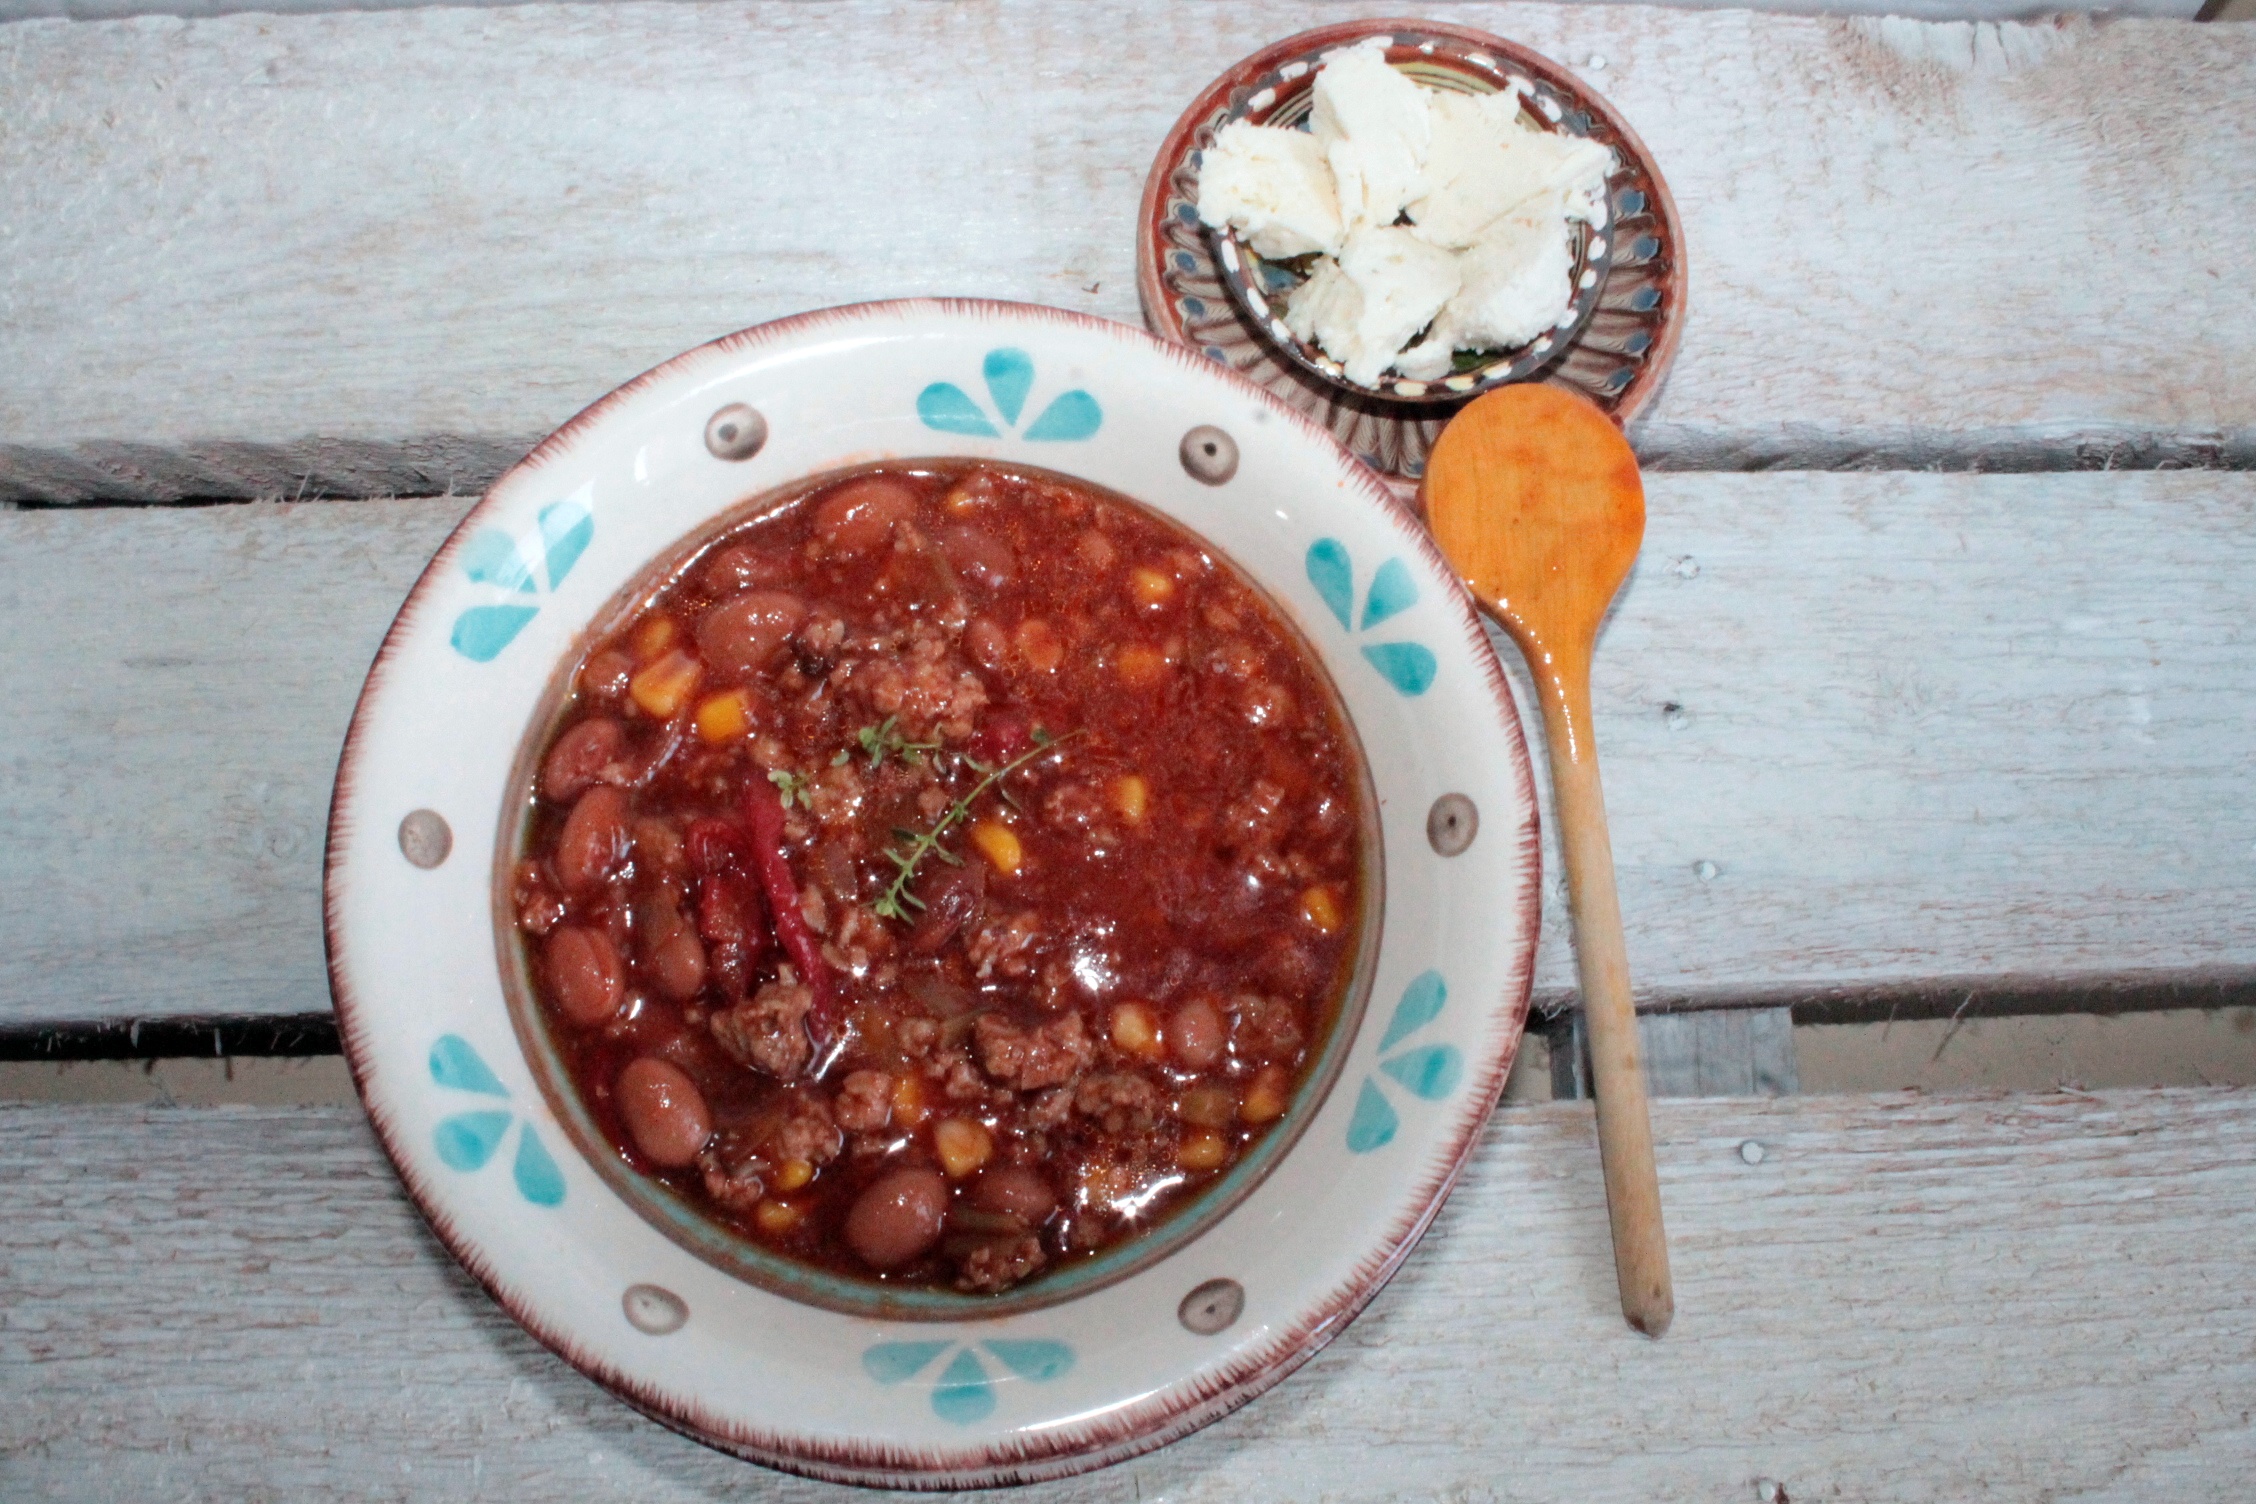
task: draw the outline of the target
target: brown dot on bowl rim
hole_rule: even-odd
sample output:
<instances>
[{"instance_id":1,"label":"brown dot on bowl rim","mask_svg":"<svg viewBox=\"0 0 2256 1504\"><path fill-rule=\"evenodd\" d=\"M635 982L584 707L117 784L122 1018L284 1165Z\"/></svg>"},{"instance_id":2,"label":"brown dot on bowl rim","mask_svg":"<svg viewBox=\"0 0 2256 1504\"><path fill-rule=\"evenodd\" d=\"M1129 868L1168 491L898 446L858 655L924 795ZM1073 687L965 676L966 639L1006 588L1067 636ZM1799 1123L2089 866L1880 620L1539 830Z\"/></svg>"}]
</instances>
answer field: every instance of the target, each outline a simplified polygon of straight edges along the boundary
<instances>
[{"instance_id":1,"label":"brown dot on bowl rim","mask_svg":"<svg viewBox=\"0 0 2256 1504\"><path fill-rule=\"evenodd\" d=\"M686 1324L689 1313L686 1303L672 1292L653 1284L637 1284L626 1288L622 1298L622 1309L629 1323L642 1332L652 1335L666 1335L676 1331Z\"/></svg>"},{"instance_id":2,"label":"brown dot on bowl rim","mask_svg":"<svg viewBox=\"0 0 2256 1504\"><path fill-rule=\"evenodd\" d=\"M426 808L412 811L401 820L396 837L403 854L412 865L426 870L438 868L451 853L452 835L447 821L435 811Z\"/></svg>"},{"instance_id":3,"label":"brown dot on bowl rim","mask_svg":"<svg viewBox=\"0 0 2256 1504\"><path fill-rule=\"evenodd\" d=\"M1478 828L1478 812L1473 800L1459 793L1448 793L1436 799L1429 812L1426 829L1429 842L1436 852L1445 857L1459 856L1473 844Z\"/></svg>"},{"instance_id":4,"label":"brown dot on bowl rim","mask_svg":"<svg viewBox=\"0 0 2256 1504\"><path fill-rule=\"evenodd\" d=\"M1221 485L1233 477L1239 465L1239 452L1234 440L1222 429L1209 425L1192 428L1184 437L1178 453L1185 470L1195 479L1209 485Z\"/></svg>"},{"instance_id":5,"label":"brown dot on bowl rim","mask_svg":"<svg viewBox=\"0 0 2256 1504\"><path fill-rule=\"evenodd\" d=\"M768 425L760 413L746 404L736 403L719 408L709 419L705 431L705 444L716 457L729 461L743 461L755 456L767 441Z\"/></svg>"},{"instance_id":6,"label":"brown dot on bowl rim","mask_svg":"<svg viewBox=\"0 0 2256 1504\"><path fill-rule=\"evenodd\" d=\"M1245 1302L1245 1290L1239 1282L1225 1277L1204 1282L1190 1291L1180 1304L1178 1314L1182 1325L1197 1335L1213 1335L1231 1326L1241 1316Z\"/></svg>"}]
</instances>

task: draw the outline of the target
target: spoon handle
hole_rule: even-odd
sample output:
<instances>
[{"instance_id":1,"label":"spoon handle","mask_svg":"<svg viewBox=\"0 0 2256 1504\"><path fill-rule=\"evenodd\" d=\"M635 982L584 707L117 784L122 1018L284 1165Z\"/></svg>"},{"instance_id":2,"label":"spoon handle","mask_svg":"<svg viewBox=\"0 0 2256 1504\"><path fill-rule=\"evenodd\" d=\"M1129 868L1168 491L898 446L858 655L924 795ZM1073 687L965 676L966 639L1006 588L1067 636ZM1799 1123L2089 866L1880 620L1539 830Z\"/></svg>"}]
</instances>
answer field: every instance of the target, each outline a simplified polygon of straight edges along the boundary
<instances>
[{"instance_id":1,"label":"spoon handle","mask_svg":"<svg viewBox=\"0 0 2256 1504\"><path fill-rule=\"evenodd\" d=\"M1589 1043L1601 1155L1622 1308L1629 1325L1652 1338L1661 1337L1673 1319L1674 1301L1641 1056L1596 748L1590 732L1588 655L1575 662L1558 663L1542 694L1550 761L1567 875L1583 1010Z\"/></svg>"}]
</instances>

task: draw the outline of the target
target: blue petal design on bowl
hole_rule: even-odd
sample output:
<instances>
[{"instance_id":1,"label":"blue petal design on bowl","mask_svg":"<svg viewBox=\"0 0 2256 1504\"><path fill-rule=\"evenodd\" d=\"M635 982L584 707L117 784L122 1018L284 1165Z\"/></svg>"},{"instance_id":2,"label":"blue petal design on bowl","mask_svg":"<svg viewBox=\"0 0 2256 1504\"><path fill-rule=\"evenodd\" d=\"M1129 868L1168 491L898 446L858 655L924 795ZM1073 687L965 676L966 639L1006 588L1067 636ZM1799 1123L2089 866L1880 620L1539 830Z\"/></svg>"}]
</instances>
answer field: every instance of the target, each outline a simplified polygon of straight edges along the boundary
<instances>
[{"instance_id":1,"label":"blue petal design on bowl","mask_svg":"<svg viewBox=\"0 0 2256 1504\"><path fill-rule=\"evenodd\" d=\"M470 580L525 594L535 593L531 571L522 556L515 540L500 532L486 528L473 535L464 546L461 565Z\"/></svg>"},{"instance_id":2,"label":"blue petal design on bowl","mask_svg":"<svg viewBox=\"0 0 2256 1504\"><path fill-rule=\"evenodd\" d=\"M1412 980L1406 988L1377 1048L1383 1053L1437 1016L1445 1005L1447 994L1445 981L1437 970L1428 970Z\"/></svg>"},{"instance_id":3,"label":"blue petal design on bowl","mask_svg":"<svg viewBox=\"0 0 2256 1504\"><path fill-rule=\"evenodd\" d=\"M508 1093L472 1046L459 1035L449 1034L436 1039L431 1049L428 1064L432 1078L439 1086L499 1097L507 1097Z\"/></svg>"},{"instance_id":4,"label":"blue petal design on bowl","mask_svg":"<svg viewBox=\"0 0 2256 1504\"><path fill-rule=\"evenodd\" d=\"M1361 627L1366 630L1415 604L1418 597L1416 586L1407 568L1399 558L1389 558L1376 571L1366 597Z\"/></svg>"},{"instance_id":5,"label":"blue petal design on bowl","mask_svg":"<svg viewBox=\"0 0 2256 1504\"><path fill-rule=\"evenodd\" d=\"M918 398L916 411L926 426L937 431L994 438L999 433L969 396L951 382L936 382L925 388Z\"/></svg>"},{"instance_id":6,"label":"blue petal design on bowl","mask_svg":"<svg viewBox=\"0 0 2256 1504\"><path fill-rule=\"evenodd\" d=\"M1380 1063L1380 1069L1419 1097L1429 1101L1444 1098L1452 1092L1462 1077L1463 1057L1453 1045L1439 1044L1413 1050Z\"/></svg>"},{"instance_id":7,"label":"blue petal design on bowl","mask_svg":"<svg viewBox=\"0 0 2256 1504\"><path fill-rule=\"evenodd\" d=\"M866 1350L862 1356L862 1365L871 1378L882 1385L892 1385L905 1381L927 1366L952 1344L947 1340L879 1343Z\"/></svg>"},{"instance_id":8,"label":"blue petal design on bowl","mask_svg":"<svg viewBox=\"0 0 2256 1504\"><path fill-rule=\"evenodd\" d=\"M959 1425L969 1425L986 1417L996 1408L996 1400L986 1371L970 1348L962 1349L943 1372L931 1400L933 1411L943 1419Z\"/></svg>"},{"instance_id":9,"label":"blue petal design on bowl","mask_svg":"<svg viewBox=\"0 0 2256 1504\"><path fill-rule=\"evenodd\" d=\"M1391 1141L1400 1125L1397 1114L1373 1082L1364 1079L1347 1131L1346 1142L1349 1151L1359 1154L1371 1152Z\"/></svg>"},{"instance_id":10,"label":"blue petal design on bowl","mask_svg":"<svg viewBox=\"0 0 2256 1504\"><path fill-rule=\"evenodd\" d=\"M1405 696L1414 697L1421 695L1430 688L1438 672L1438 664L1434 654L1422 645L1414 643L1386 643L1363 647L1363 654L1385 678Z\"/></svg>"},{"instance_id":11,"label":"blue petal design on bowl","mask_svg":"<svg viewBox=\"0 0 2256 1504\"><path fill-rule=\"evenodd\" d=\"M1026 430L1023 436L1030 441L1067 441L1087 439L1097 433L1102 421L1102 411L1095 399L1085 391L1074 389L1063 393L1051 402Z\"/></svg>"},{"instance_id":12,"label":"blue petal design on bowl","mask_svg":"<svg viewBox=\"0 0 2256 1504\"><path fill-rule=\"evenodd\" d=\"M566 1195L566 1185L558 1165L539 1140L529 1121L522 1130L513 1169L514 1183L527 1200L535 1205L551 1207L561 1204Z\"/></svg>"},{"instance_id":13,"label":"blue petal design on bowl","mask_svg":"<svg viewBox=\"0 0 2256 1504\"><path fill-rule=\"evenodd\" d=\"M1075 1361L1073 1350L1065 1343L1047 1339L990 1339L983 1345L1013 1373L1024 1379L1036 1382L1047 1382L1063 1376L1073 1368Z\"/></svg>"},{"instance_id":14,"label":"blue petal design on bowl","mask_svg":"<svg viewBox=\"0 0 2256 1504\"><path fill-rule=\"evenodd\" d=\"M455 649L474 662L491 662L537 613L537 607L513 605L485 605L468 608L457 619L450 640Z\"/></svg>"},{"instance_id":15,"label":"blue petal design on bowl","mask_svg":"<svg viewBox=\"0 0 2256 1504\"><path fill-rule=\"evenodd\" d=\"M456 1171L473 1171L485 1166L513 1120L510 1112L494 1110L463 1113L441 1120L434 1132L434 1143L441 1161Z\"/></svg>"},{"instance_id":16,"label":"blue petal design on bowl","mask_svg":"<svg viewBox=\"0 0 2256 1504\"><path fill-rule=\"evenodd\" d=\"M988 353L984 360L982 373L990 396L1006 425L1016 425L1034 377L1033 361L1025 352L1010 348L999 348Z\"/></svg>"},{"instance_id":17,"label":"blue petal design on bowl","mask_svg":"<svg viewBox=\"0 0 2256 1504\"><path fill-rule=\"evenodd\" d=\"M1310 545L1305 560L1306 573L1313 587L1344 629L1351 628L1353 595L1352 564L1347 550L1337 539L1320 538Z\"/></svg>"},{"instance_id":18,"label":"blue petal design on bowl","mask_svg":"<svg viewBox=\"0 0 2256 1504\"><path fill-rule=\"evenodd\" d=\"M586 504L576 501L567 501L544 508L538 517L545 550L545 564L550 590L559 588L592 540L594 530L592 517Z\"/></svg>"}]
</instances>

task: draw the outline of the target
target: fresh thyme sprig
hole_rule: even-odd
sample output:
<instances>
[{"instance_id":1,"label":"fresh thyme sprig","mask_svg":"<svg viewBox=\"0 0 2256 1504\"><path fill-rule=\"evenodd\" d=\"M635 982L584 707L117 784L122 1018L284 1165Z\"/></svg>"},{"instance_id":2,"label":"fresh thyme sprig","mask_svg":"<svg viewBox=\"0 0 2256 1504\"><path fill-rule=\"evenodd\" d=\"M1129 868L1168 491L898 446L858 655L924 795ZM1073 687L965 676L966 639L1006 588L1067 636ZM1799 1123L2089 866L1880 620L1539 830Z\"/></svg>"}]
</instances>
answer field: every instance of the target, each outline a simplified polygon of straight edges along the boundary
<instances>
[{"instance_id":1,"label":"fresh thyme sprig","mask_svg":"<svg viewBox=\"0 0 2256 1504\"><path fill-rule=\"evenodd\" d=\"M778 787L782 806L788 810L796 800L802 808L812 810L811 796L808 790L809 781L806 777L784 769L773 769L767 773L768 779Z\"/></svg>"},{"instance_id":2,"label":"fresh thyme sprig","mask_svg":"<svg viewBox=\"0 0 2256 1504\"><path fill-rule=\"evenodd\" d=\"M962 866L962 858L939 844L944 833L967 815L971 806L987 790L1000 784L1008 775L1083 733L1080 729L1055 738L1037 726L1033 732L1034 747L1007 763L993 770L967 757L962 761L984 775L972 789L943 812L931 829L921 834L898 828L895 834L909 843L906 849L890 848L884 853L898 869L896 878L872 907L879 917L907 920L909 908L923 909L925 905L908 890L925 857L935 855L950 865Z\"/></svg>"},{"instance_id":3,"label":"fresh thyme sprig","mask_svg":"<svg viewBox=\"0 0 2256 1504\"><path fill-rule=\"evenodd\" d=\"M919 763L924 752L940 750L940 742L909 742L896 730L897 716L888 715L882 723L862 726L856 733L857 740L873 768L881 764L888 754L898 755L904 763L912 765ZM832 766L842 766L850 760L851 749L841 748L832 759Z\"/></svg>"}]
</instances>

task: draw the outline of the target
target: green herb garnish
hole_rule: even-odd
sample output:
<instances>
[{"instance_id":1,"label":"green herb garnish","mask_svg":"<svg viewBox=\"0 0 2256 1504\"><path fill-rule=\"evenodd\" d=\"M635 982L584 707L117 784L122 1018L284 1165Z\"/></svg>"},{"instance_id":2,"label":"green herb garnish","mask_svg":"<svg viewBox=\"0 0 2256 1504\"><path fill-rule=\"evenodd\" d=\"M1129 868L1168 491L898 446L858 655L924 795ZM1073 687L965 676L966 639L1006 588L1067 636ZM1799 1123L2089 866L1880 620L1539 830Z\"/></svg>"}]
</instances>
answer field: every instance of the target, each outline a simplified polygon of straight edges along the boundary
<instances>
[{"instance_id":1,"label":"green herb garnish","mask_svg":"<svg viewBox=\"0 0 2256 1504\"><path fill-rule=\"evenodd\" d=\"M922 753L940 750L939 742L913 742L902 737L896 728L897 717L888 715L882 723L862 727L856 733L856 739L873 769L882 764L888 754L897 755L904 764L914 765L920 762ZM851 757L851 750L842 748L833 757L832 764L837 767L846 764Z\"/></svg>"},{"instance_id":2,"label":"green herb garnish","mask_svg":"<svg viewBox=\"0 0 2256 1504\"><path fill-rule=\"evenodd\" d=\"M788 810L796 800L801 808L811 810L812 804L808 788L809 780L804 776L782 769L768 771L768 779L776 785L780 793L781 804Z\"/></svg>"},{"instance_id":3,"label":"green herb garnish","mask_svg":"<svg viewBox=\"0 0 2256 1504\"><path fill-rule=\"evenodd\" d=\"M888 848L884 855L897 867L897 877L871 908L880 917L905 921L910 908L921 910L926 905L907 890L925 858L936 855L949 865L960 866L964 859L939 844L943 835L967 815L971 806L987 790L1000 784L1008 775L1083 733L1079 730L1054 738L1038 726L1032 733L1034 747L999 768L990 769L967 756L961 761L984 776L968 793L954 802L925 833L896 828L895 835L909 844L904 848Z\"/></svg>"}]
</instances>

